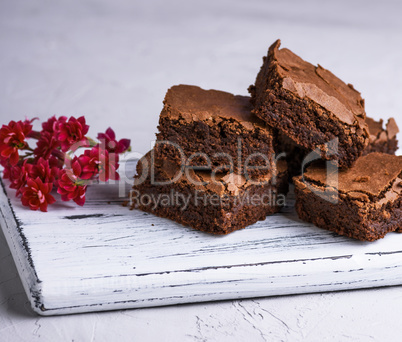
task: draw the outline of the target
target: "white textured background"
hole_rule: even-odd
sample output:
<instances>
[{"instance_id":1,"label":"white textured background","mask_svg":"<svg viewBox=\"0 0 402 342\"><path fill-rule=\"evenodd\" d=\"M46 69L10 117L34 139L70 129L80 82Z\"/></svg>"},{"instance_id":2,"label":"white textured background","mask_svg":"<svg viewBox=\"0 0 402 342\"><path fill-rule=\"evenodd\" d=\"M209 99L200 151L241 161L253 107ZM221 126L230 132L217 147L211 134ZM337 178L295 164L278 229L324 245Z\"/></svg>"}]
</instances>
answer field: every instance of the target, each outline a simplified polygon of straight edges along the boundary
<instances>
[{"instance_id":1,"label":"white textured background","mask_svg":"<svg viewBox=\"0 0 402 342\"><path fill-rule=\"evenodd\" d=\"M16 119L35 116L45 119L52 115L85 115L91 127L90 133L94 136L111 125L120 137L131 138L134 150L146 153L154 136L166 88L179 83L193 84L247 95L247 86L253 82L269 45L277 38L282 38L282 44L312 63L319 63L347 82L354 84L366 100L366 112L375 118L394 116L402 128L402 19L402 5L397 1L247 1L162 1L96 0L66 1L37 0L33 1L0 0L0 124ZM30 310L4 237L0 231L0 341L130 341L134 340L205 341L299 341L400 341L402 308L402 287L337 293L295 296L203 304L46 318L37 317Z\"/></svg>"}]
</instances>

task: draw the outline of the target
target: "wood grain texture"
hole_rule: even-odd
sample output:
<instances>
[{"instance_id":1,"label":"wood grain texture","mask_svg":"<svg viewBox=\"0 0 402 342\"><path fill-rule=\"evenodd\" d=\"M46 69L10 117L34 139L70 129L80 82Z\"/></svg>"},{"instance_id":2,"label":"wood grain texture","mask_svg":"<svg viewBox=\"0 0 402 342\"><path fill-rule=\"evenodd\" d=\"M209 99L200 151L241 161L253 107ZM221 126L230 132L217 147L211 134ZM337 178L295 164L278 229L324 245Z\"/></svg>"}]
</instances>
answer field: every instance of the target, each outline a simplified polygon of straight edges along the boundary
<instances>
[{"instance_id":1,"label":"wood grain texture","mask_svg":"<svg viewBox=\"0 0 402 342\"><path fill-rule=\"evenodd\" d=\"M208 301L342 290L402 284L402 235L393 232L384 239L373 243L361 242L342 237L300 221L294 211L292 194L283 213L272 216L245 229L226 236L212 236L155 216L121 206L125 199L119 196L120 184L98 184L90 187L84 208L71 203L60 203L50 208L48 213L35 212L25 209L14 196L14 191L3 188L0 195L1 225L11 250L23 283L34 310L41 315L50 315ZM126 165L129 174L133 172L134 162Z\"/></svg>"}]
</instances>

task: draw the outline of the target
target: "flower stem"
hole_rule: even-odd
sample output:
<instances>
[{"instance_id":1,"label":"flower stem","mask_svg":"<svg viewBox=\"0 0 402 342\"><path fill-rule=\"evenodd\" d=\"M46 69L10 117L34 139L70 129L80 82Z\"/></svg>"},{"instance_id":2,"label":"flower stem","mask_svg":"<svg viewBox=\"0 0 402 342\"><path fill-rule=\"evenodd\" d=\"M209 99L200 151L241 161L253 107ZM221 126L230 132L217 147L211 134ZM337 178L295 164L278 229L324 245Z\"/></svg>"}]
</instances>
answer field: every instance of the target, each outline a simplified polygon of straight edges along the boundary
<instances>
[{"instance_id":1,"label":"flower stem","mask_svg":"<svg viewBox=\"0 0 402 342\"><path fill-rule=\"evenodd\" d=\"M61 151L57 149L55 149L52 151L52 155L56 157L60 160L64 162L66 154Z\"/></svg>"},{"instance_id":2,"label":"flower stem","mask_svg":"<svg viewBox=\"0 0 402 342\"><path fill-rule=\"evenodd\" d=\"M32 130L27 136L29 138L33 138L39 140L41 136L41 133L37 131Z\"/></svg>"}]
</instances>

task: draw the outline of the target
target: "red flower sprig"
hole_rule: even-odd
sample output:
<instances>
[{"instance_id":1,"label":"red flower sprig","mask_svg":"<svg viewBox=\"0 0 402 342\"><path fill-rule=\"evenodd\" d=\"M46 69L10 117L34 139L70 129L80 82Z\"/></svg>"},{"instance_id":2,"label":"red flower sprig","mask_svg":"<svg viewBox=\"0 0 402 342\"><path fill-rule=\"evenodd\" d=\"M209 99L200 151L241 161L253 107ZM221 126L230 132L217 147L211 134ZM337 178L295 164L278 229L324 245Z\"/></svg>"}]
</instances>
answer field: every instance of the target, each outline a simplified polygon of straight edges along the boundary
<instances>
[{"instance_id":1,"label":"red flower sprig","mask_svg":"<svg viewBox=\"0 0 402 342\"><path fill-rule=\"evenodd\" d=\"M22 204L33 210L47 211L48 205L53 204L56 200L51 193L55 190L60 195L63 201L73 201L81 206L85 204L85 196L88 185L96 181L119 180L119 155L130 149L130 139L116 140L115 133L110 127L103 133L98 133L98 143L86 136L89 128L84 117L75 118L62 116L58 118L54 116L43 123L41 131L34 131L32 123L35 119L16 122L12 121L0 128L0 163L4 168L3 178L9 179L11 188L16 190L16 196L21 198ZM32 148L28 143L28 139L36 139L36 147ZM81 155L72 156L80 147L85 149Z\"/></svg>"}]
</instances>

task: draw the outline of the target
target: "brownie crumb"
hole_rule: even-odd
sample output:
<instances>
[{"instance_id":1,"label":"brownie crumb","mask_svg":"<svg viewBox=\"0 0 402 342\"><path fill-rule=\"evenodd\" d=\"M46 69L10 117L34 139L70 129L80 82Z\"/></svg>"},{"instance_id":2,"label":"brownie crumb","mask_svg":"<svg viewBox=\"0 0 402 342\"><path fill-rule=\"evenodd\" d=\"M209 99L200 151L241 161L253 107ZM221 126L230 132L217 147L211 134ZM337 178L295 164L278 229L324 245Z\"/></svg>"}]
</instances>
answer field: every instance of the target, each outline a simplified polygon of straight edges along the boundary
<instances>
[{"instance_id":1,"label":"brownie crumb","mask_svg":"<svg viewBox=\"0 0 402 342\"><path fill-rule=\"evenodd\" d=\"M398 145L397 134L399 131L399 129L394 118L390 118L384 128L384 122L382 119L377 121L367 116L365 121L368 126L370 137L370 143L363 153L363 156L373 152L380 152L395 155L395 153L398 149Z\"/></svg>"}]
</instances>

